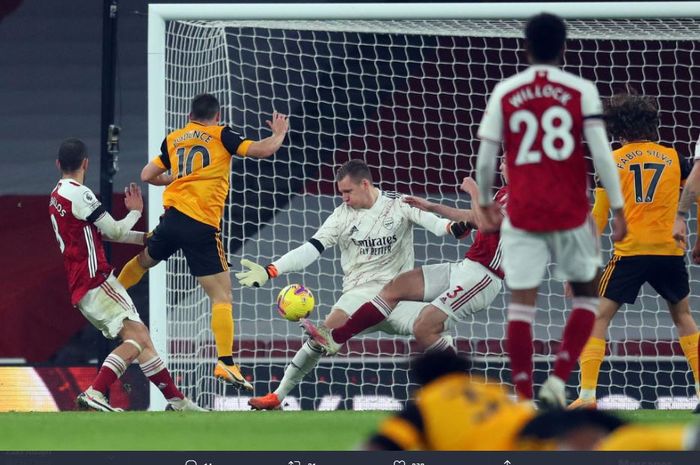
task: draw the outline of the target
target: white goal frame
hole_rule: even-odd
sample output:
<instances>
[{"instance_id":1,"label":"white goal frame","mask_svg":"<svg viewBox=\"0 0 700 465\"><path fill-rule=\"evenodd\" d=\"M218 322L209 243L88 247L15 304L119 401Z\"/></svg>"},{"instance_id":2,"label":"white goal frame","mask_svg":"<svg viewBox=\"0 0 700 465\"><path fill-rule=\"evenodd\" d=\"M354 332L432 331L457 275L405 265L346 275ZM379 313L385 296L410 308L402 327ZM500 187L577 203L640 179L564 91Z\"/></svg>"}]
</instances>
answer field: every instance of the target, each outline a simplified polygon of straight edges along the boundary
<instances>
[{"instance_id":1,"label":"white goal frame","mask_svg":"<svg viewBox=\"0 0 700 465\"><path fill-rule=\"evenodd\" d=\"M161 143L166 134L165 105L165 55L166 21L183 19L198 20L330 20L389 19L393 20L490 19L523 19L542 11L557 14L567 19L636 19L685 18L700 17L700 2L658 2L645 2L525 3L403 3L355 4L351 3L335 4L253 4L150 4L148 12L148 150L149 158L159 152ZM166 264L160 264L149 272L150 319L149 324L151 335L155 348L167 364ZM162 200L163 187L148 186L148 227L152 230L156 226L163 211ZM157 388L151 386L150 410L163 410L165 402Z\"/></svg>"}]
</instances>

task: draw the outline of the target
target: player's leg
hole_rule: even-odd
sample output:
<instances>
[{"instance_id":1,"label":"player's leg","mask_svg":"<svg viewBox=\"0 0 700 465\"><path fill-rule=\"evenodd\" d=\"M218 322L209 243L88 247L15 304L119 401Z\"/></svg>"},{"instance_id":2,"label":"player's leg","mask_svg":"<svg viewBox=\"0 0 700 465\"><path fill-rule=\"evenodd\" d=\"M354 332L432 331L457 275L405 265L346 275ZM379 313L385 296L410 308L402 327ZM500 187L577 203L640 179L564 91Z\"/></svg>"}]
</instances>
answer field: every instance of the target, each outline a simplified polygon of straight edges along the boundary
<instances>
[{"instance_id":1,"label":"player's leg","mask_svg":"<svg viewBox=\"0 0 700 465\"><path fill-rule=\"evenodd\" d=\"M178 221L179 219L173 209L168 209L162 217L158 225L148 239L147 245L141 252L126 263L119 274L117 279L125 289L129 289L139 282L148 269L171 256L178 248L176 243L174 231L178 228Z\"/></svg>"},{"instance_id":2,"label":"player's leg","mask_svg":"<svg viewBox=\"0 0 700 465\"><path fill-rule=\"evenodd\" d=\"M325 350L313 339L309 338L304 343L285 370L284 376L276 390L264 396L251 398L248 404L255 409L263 410L280 409L282 401L293 388L297 386L306 375L316 367ZM325 319L323 326L332 329L342 326L348 319L366 300L368 296L377 294L381 289L378 285L365 285L353 289L343 294L334 305L332 310Z\"/></svg>"},{"instance_id":3,"label":"player's leg","mask_svg":"<svg viewBox=\"0 0 700 465\"><path fill-rule=\"evenodd\" d=\"M700 399L700 374L698 370L698 346L699 338L698 327L690 312L689 303L687 296L680 301L675 303L668 302L668 307L675 325L678 331L681 347L694 376L696 393Z\"/></svg>"},{"instance_id":4,"label":"player's leg","mask_svg":"<svg viewBox=\"0 0 700 465\"><path fill-rule=\"evenodd\" d=\"M231 383L248 390L252 390L252 386L242 374L240 368L233 359L234 325L230 274L227 270L214 275L198 276L198 280L211 302L211 328L214 335L218 361L215 370L215 377Z\"/></svg>"},{"instance_id":5,"label":"player's leg","mask_svg":"<svg viewBox=\"0 0 700 465\"><path fill-rule=\"evenodd\" d=\"M698 342L699 335L697 325L691 314L689 304L689 278L684 256L656 256L649 259L654 262L650 272L649 283L666 301L673 321L678 331L681 347L694 376L696 393L700 399L700 374L698 364ZM700 402L695 412L700 414Z\"/></svg>"},{"instance_id":6,"label":"player's leg","mask_svg":"<svg viewBox=\"0 0 700 465\"><path fill-rule=\"evenodd\" d=\"M424 286L424 300L433 302L422 309L412 328L414 336L420 348L427 351L455 350L447 337L443 335L444 331L452 328L457 321L466 319L473 314L486 308L501 290L502 284L500 279L478 263L466 259L460 262L423 266Z\"/></svg>"},{"instance_id":7,"label":"player's leg","mask_svg":"<svg viewBox=\"0 0 700 465\"><path fill-rule=\"evenodd\" d=\"M427 304L420 312L413 326L413 335L418 345L419 350L428 352L455 351L455 348L450 344L448 339L442 333L447 329L445 324L448 319L448 315L441 309L431 304Z\"/></svg>"},{"instance_id":8,"label":"player's leg","mask_svg":"<svg viewBox=\"0 0 700 465\"><path fill-rule=\"evenodd\" d=\"M115 408L110 405L107 399L106 395L109 388L114 382L122 376L130 364L137 358L140 353L140 347L133 339L127 339L108 355L105 359L90 387L85 391L79 395L76 401L79 406L85 408L102 411L120 411L121 409Z\"/></svg>"},{"instance_id":9,"label":"player's leg","mask_svg":"<svg viewBox=\"0 0 700 465\"><path fill-rule=\"evenodd\" d=\"M519 398L525 400L533 400L533 343L532 326L536 313L536 303L538 287L544 276L549 260L549 252L546 242L540 235L514 228L506 218L501 226L501 237L503 253L503 266L506 282L511 291L511 299L507 310L506 349L510 358L511 378Z\"/></svg>"},{"instance_id":10,"label":"player's leg","mask_svg":"<svg viewBox=\"0 0 700 465\"><path fill-rule=\"evenodd\" d=\"M600 298L597 314L591 334L581 352L580 358L581 382L579 393L579 397L569 407L573 409L578 408L596 408L596 391L600 369L605 355L606 345L606 333L610 322L620 307L618 303L606 298Z\"/></svg>"},{"instance_id":11,"label":"player's leg","mask_svg":"<svg viewBox=\"0 0 700 465\"><path fill-rule=\"evenodd\" d=\"M400 301L422 301L424 294L423 272L420 267L415 269L402 273L384 286L378 295L358 308L344 324L332 330L322 326L317 328L307 320L302 321L304 327L311 337L315 340L331 355L337 352L344 343L356 335L378 324L386 319Z\"/></svg>"},{"instance_id":12,"label":"player's leg","mask_svg":"<svg viewBox=\"0 0 700 465\"><path fill-rule=\"evenodd\" d=\"M289 392L299 384L307 374L311 372L317 365L324 353L322 347L316 343L313 339L307 338L303 344L300 350L296 353L291 362L286 369L278 388L273 392L280 402L287 396ZM344 309L338 307L338 303L324 320L324 326L332 329L341 326L348 319L348 315Z\"/></svg>"},{"instance_id":13,"label":"player's leg","mask_svg":"<svg viewBox=\"0 0 700 465\"><path fill-rule=\"evenodd\" d=\"M154 347L148 329L143 323L135 321L125 320L123 329L119 336L125 339L131 339L138 340L142 346L142 350L140 354L137 358L140 368L144 374L162 393L169 404L169 409L180 411L207 411L198 406L184 395L177 387L173 380L171 375L165 364L159 356Z\"/></svg>"},{"instance_id":14,"label":"player's leg","mask_svg":"<svg viewBox=\"0 0 700 465\"><path fill-rule=\"evenodd\" d=\"M109 339L115 339L122 336L122 331L126 322L130 320L141 322L129 295L111 274L108 279L98 287L90 290L78 304L78 308L89 321ZM139 355L143 348L143 340L135 335L128 334L122 337L123 342L107 356L91 386L75 400L80 407L103 411L115 411L119 410L110 406L106 396L107 390L117 379L121 377L128 367Z\"/></svg>"},{"instance_id":15,"label":"player's leg","mask_svg":"<svg viewBox=\"0 0 700 465\"><path fill-rule=\"evenodd\" d=\"M539 399L546 406L552 408L562 408L566 405L565 384L591 334L596 317L599 303L598 293L599 269L601 262L599 242L594 223L590 219L581 226L572 230L555 232L548 235L548 245L558 266L558 276L563 279L569 281L573 292L572 309L564 328L561 345L556 355L553 371L540 390Z\"/></svg>"},{"instance_id":16,"label":"player's leg","mask_svg":"<svg viewBox=\"0 0 700 465\"><path fill-rule=\"evenodd\" d=\"M124 288L128 289L139 283L148 269L160 263L149 256L147 249L144 249L125 264L122 268L117 278Z\"/></svg>"},{"instance_id":17,"label":"player's leg","mask_svg":"<svg viewBox=\"0 0 700 465\"><path fill-rule=\"evenodd\" d=\"M277 388L272 392L264 396L251 398L248 403L254 410L275 410L281 408L281 404L284 399L289 393L293 389L302 381L304 377L316 367L324 352L322 347L312 339L308 337L294 356L290 363L285 369L284 375ZM324 326L331 329L341 326L349 318L347 313L344 309L338 308L338 302L324 321Z\"/></svg>"},{"instance_id":18,"label":"player's leg","mask_svg":"<svg viewBox=\"0 0 700 465\"><path fill-rule=\"evenodd\" d=\"M599 281L598 292L600 296L597 314L591 334L580 355L581 383L579 397L569 407L573 409L578 408L597 408L596 391L600 369L605 355L606 345L606 334L610 323L621 306L626 303L634 303L642 286L647 279L647 270L648 266L643 257L622 257L615 254L609 261L602 273Z\"/></svg>"},{"instance_id":19,"label":"player's leg","mask_svg":"<svg viewBox=\"0 0 700 465\"><path fill-rule=\"evenodd\" d=\"M232 287L228 264L220 233L216 228L193 219L176 211L172 224L178 226L173 231L174 242L182 249L191 273L198 281L211 301L211 328L214 336L218 360L214 369L214 377L230 383L237 387L252 390L252 385L242 374L240 368L233 359L234 326L232 296ZM155 230L154 237L159 232Z\"/></svg>"}]
</instances>

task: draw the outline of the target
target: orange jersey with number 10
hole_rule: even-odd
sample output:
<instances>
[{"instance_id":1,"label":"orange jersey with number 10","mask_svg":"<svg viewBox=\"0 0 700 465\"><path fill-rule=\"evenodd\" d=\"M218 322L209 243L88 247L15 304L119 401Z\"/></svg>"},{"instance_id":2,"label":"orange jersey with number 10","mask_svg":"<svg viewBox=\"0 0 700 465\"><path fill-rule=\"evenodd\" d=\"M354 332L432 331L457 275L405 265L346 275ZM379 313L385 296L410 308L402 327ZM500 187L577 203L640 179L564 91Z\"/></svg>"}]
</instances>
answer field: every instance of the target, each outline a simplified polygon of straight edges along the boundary
<instances>
[{"instance_id":1,"label":"orange jersey with number 10","mask_svg":"<svg viewBox=\"0 0 700 465\"><path fill-rule=\"evenodd\" d=\"M229 191L230 160L233 153L244 157L252 141L245 139L226 126L206 126L191 120L186 126L169 134L162 143L160 155L154 158L152 162L163 169L170 169L173 180L165 189L163 196L164 208L172 207L184 214L200 222L219 228L222 218L225 201Z\"/></svg>"},{"instance_id":2,"label":"orange jersey with number 10","mask_svg":"<svg viewBox=\"0 0 700 465\"><path fill-rule=\"evenodd\" d=\"M614 244L615 255L624 256L649 255L662 255L681 256L684 252L671 236L677 210L681 183L689 175L690 165L680 158L674 149L652 142L628 143L613 153L613 157L620 175L628 233L623 240ZM596 196L593 214L601 232L608 220L609 203L604 189L596 189Z\"/></svg>"}]
</instances>

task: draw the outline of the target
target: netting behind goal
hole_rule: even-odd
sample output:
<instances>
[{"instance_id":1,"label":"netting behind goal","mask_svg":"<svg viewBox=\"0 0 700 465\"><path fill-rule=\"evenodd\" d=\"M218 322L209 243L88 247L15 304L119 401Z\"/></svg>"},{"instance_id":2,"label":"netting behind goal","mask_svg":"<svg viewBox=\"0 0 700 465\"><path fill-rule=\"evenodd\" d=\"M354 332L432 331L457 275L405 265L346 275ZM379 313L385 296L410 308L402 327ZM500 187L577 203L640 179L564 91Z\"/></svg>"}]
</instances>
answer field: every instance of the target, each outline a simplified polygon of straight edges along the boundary
<instances>
[{"instance_id":1,"label":"netting behind goal","mask_svg":"<svg viewBox=\"0 0 700 465\"><path fill-rule=\"evenodd\" d=\"M268 161L234 159L223 233L233 271L242 256L264 264L306 241L339 202L333 181L334 170L349 158L363 158L372 166L378 187L465 207L469 204L457 187L463 177L474 175L477 127L494 84L526 67L520 21L169 21L166 26L166 102L168 132L186 123L191 96L204 91L216 94L223 104L222 119L253 140L266 137L265 122L274 109L290 115L290 134L283 148ZM571 21L564 69L595 81L603 97L628 88L656 98L661 109L661 140L687 157L700 132L700 23L686 20L625 20ZM600 376L599 397L607 397L608 406L678 408L694 403L693 382L664 303L646 286L636 304L621 310L609 330L609 356ZM288 283L300 282L314 291L318 304L313 317L322 320L340 295L341 273L338 253L331 249L303 273L281 276L260 289L233 288L237 352L245 373L253 376L257 396L273 389L303 338L300 328L278 317L273 305L278 291ZM414 351L409 339L376 334L353 341L341 355L327 359L287 398L286 409L394 409L410 394L406 360ZM190 276L180 255L167 264L168 359L181 387L201 404L218 409L246 408L246 398L225 390L211 377L215 350L209 323L209 302ZM458 347L473 357L478 369L507 383L510 379L504 347L504 294L489 308L456 328ZM549 279L542 285L536 328L536 383L543 382L569 309L561 283ZM470 243L437 238L416 228L416 265L460 260ZM700 290L698 273L691 268L693 296ZM575 397L576 374L569 381L569 398ZM611 242L605 237L606 260Z\"/></svg>"}]
</instances>

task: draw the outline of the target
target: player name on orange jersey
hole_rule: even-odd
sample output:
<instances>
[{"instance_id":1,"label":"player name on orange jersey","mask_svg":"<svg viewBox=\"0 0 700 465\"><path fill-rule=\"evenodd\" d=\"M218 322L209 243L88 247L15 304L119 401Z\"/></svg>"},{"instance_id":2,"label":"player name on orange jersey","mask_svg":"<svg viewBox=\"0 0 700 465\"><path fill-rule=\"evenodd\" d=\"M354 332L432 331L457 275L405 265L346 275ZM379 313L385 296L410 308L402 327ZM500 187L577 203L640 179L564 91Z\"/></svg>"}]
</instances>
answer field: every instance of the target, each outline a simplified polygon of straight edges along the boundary
<instances>
[{"instance_id":1,"label":"player name on orange jersey","mask_svg":"<svg viewBox=\"0 0 700 465\"><path fill-rule=\"evenodd\" d=\"M631 161L645 154L652 156L659 159L668 166L672 165L673 161L670 157L665 154L659 152L655 150L635 150L628 152L621 156L616 166L620 169L624 169L625 165Z\"/></svg>"},{"instance_id":2,"label":"player name on orange jersey","mask_svg":"<svg viewBox=\"0 0 700 465\"><path fill-rule=\"evenodd\" d=\"M199 139L205 142L205 143L209 143L214 137L202 131L196 130L192 130L194 131L189 131L185 133L173 141L173 144L176 146L181 143L187 140L194 139Z\"/></svg>"}]
</instances>

